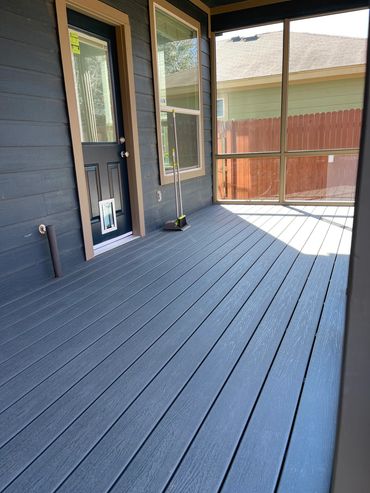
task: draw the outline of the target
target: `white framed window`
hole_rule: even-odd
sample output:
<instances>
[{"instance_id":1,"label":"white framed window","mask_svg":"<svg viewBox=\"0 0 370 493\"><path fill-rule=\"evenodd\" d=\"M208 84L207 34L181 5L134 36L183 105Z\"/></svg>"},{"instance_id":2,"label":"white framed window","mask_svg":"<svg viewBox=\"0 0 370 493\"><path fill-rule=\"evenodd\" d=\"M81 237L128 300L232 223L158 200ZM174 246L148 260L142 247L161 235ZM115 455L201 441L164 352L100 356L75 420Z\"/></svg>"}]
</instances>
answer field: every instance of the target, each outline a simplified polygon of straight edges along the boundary
<instances>
[{"instance_id":1,"label":"white framed window","mask_svg":"<svg viewBox=\"0 0 370 493\"><path fill-rule=\"evenodd\" d=\"M159 152L161 184L172 183L174 161L178 163L183 179L204 175L203 123L201 77L200 24L164 0L152 0L150 7L154 81L156 97L157 129ZM177 155L175 141L175 131L177 135Z\"/></svg>"},{"instance_id":2,"label":"white framed window","mask_svg":"<svg viewBox=\"0 0 370 493\"><path fill-rule=\"evenodd\" d=\"M218 98L216 104L216 112L217 118L223 118L225 115L224 107L225 103L225 100L222 98Z\"/></svg>"}]
</instances>

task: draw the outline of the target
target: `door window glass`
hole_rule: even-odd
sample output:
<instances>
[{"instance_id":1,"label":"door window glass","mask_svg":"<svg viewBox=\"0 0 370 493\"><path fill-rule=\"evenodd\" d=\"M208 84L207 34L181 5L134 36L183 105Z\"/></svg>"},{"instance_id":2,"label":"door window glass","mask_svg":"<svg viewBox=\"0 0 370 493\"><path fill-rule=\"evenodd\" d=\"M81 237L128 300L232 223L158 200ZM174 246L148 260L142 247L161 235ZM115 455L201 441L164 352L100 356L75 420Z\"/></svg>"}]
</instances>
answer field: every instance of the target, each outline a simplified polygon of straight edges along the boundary
<instances>
[{"instance_id":1,"label":"door window glass","mask_svg":"<svg viewBox=\"0 0 370 493\"><path fill-rule=\"evenodd\" d=\"M70 38L76 91L79 113L80 126L82 142L116 142L116 138L115 121L114 117L110 60L107 41L70 29Z\"/></svg>"}]
</instances>

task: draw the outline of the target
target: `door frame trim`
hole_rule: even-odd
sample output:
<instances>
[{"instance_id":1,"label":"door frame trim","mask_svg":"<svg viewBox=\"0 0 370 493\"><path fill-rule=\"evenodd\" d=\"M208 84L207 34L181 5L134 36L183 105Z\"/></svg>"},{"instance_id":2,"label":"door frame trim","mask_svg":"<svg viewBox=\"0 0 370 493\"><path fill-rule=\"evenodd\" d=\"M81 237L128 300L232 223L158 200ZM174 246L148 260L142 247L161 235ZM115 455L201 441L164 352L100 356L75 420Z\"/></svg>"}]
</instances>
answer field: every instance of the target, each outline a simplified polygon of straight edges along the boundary
<instances>
[{"instance_id":1,"label":"door frame trim","mask_svg":"<svg viewBox=\"0 0 370 493\"><path fill-rule=\"evenodd\" d=\"M84 245L86 261L94 257L94 251L90 217L90 209L82 148L82 142L79 121L68 29L67 8L74 10L115 27L117 46L122 109L126 143L126 149L130 152L127 162L133 236L145 236L144 208L142 186L136 104L130 24L128 15L97 0L56 0L56 9L60 48L72 144L72 149L75 167Z\"/></svg>"}]
</instances>

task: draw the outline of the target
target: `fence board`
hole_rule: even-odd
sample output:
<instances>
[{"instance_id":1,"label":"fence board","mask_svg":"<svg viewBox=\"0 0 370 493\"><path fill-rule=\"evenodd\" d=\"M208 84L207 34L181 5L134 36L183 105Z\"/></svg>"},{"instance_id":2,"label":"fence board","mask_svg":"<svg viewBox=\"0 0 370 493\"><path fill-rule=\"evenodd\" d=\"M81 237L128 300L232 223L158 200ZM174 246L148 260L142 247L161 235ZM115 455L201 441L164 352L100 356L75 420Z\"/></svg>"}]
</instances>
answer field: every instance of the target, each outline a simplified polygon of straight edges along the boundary
<instances>
[{"instance_id":1,"label":"fence board","mask_svg":"<svg viewBox=\"0 0 370 493\"><path fill-rule=\"evenodd\" d=\"M290 158L286 193L292 198L300 198L322 199L327 197L339 199L353 199L357 172L357 156L336 157L335 163L328 162L328 158L318 157L299 158L299 166L297 160ZM287 149L292 151L351 148L358 148L360 144L362 117L362 109L352 109L340 111L289 116L287 124ZM271 199L277 197L279 172L271 159L252 160L248 159L226 159L218 161L218 198L223 199L256 199L260 198ZM233 121L217 121L217 148L219 154L230 153L265 152L280 151L280 118L268 118Z\"/></svg>"}]
</instances>

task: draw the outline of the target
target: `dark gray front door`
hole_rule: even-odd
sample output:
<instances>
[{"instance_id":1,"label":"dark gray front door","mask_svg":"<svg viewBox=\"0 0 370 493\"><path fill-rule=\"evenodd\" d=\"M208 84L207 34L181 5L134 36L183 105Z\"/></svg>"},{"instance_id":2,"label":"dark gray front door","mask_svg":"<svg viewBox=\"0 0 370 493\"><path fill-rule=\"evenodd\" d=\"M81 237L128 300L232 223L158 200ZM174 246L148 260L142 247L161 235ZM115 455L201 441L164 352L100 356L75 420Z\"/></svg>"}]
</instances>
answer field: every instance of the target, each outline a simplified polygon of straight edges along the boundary
<instances>
[{"instance_id":1,"label":"dark gray front door","mask_svg":"<svg viewBox=\"0 0 370 493\"><path fill-rule=\"evenodd\" d=\"M115 31L113 27L72 11L68 11L70 39L73 63L85 168L90 203L91 223L94 245L122 235L132 230L127 169L127 164L122 114L115 35Z\"/></svg>"}]
</instances>

